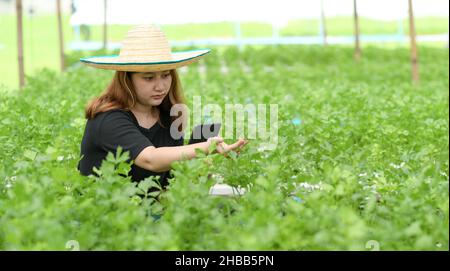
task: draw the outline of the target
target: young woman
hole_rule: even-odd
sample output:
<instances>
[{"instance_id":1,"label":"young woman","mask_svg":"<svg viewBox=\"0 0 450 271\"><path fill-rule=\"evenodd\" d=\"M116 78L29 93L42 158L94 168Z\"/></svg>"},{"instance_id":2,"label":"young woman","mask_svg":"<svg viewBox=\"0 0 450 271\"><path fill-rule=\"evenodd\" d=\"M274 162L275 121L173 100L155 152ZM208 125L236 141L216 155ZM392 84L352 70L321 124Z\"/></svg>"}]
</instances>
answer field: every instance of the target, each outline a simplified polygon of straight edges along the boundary
<instances>
[{"instance_id":1,"label":"young woman","mask_svg":"<svg viewBox=\"0 0 450 271\"><path fill-rule=\"evenodd\" d=\"M132 180L139 181L150 176L160 176L160 181L163 186L167 185L167 181L171 164L175 161L194 158L196 148L207 152L213 141L216 145L216 151L223 154L241 147L248 142L242 139L228 146L221 137L213 137L204 142L183 146L183 138L175 139L170 132L170 128L175 122L175 117L170 117L170 111L173 106L184 102L181 84L175 69L195 62L207 54L210 50L198 50L172 53L167 38L156 26L138 26L129 31L118 56L96 57L80 59L86 64L95 68L117 70L110 84L103 93L88 104L85 114L87 121L81 145L81 158L78 167L83 175L93 174L93 167L99 168L108 152L116 152L118 146L122 147L124 151L129 151L130 159L134 161L130 173Z\"/></svg>"}]
</instances>

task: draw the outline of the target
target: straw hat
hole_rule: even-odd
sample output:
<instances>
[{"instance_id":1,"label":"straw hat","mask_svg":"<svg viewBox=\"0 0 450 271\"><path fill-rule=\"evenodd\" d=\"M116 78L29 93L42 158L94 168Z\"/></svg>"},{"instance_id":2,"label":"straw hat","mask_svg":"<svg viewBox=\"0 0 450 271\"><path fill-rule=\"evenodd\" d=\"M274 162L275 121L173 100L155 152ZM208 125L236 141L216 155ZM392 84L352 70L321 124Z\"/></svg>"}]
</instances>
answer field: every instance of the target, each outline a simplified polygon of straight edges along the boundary
<instances>
[{"instance_id":1,"label":"straw hat","mask_svg":"<svg viewBox=\"0 0 450 271\"><path fill-rule=\"evenodd\" d=\"M188 51L171 52L171 48L168 40L164 33L157 27L152 25L141 25L133 28L128 32L126 37L122 42L122 47L119 55L101 56L97 56L79 59L85 64L96 68L121 71L142 72L151 72L169 70L185 66L197 61L211 51L208 49L204 49Z\"/></svg>"}]
</instances>

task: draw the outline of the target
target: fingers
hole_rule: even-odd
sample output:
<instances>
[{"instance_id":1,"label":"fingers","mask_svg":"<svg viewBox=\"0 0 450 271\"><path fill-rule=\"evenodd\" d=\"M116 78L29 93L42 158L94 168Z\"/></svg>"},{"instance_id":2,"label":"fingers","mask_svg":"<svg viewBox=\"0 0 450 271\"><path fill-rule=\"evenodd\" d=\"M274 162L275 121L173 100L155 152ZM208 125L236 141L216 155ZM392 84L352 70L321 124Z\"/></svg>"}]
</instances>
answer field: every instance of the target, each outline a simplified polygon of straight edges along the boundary
<instances>
[{"instance_id":1,"label":"fingers","mask_svg":"<svg viewBox=\"0 0 450 271\"><path fill-rule=\"evenodd\" d=\"M226 151L228 151L236 149L246 144L245 140L243 139L239 139L238 141L230 145L228 145L225 147Z\"/></svg>"},{"instance_id":2,"label":"fingers","mask_svg":"<svg viewBox=\"0 0 450 271\"><path fill-rule=\"evenodd\" d=\"M242 139L244 142L241 147L246 146L244 145L248 144L249 141L244 139ZM240 138L240 140L241 140L241 139Z\"/></svg>"},{"instance_id":3,"label":"fingers","mask_svg":"<svg viewBox=\"0 0 450 271\"><path fill-rule=\"evenodd\" d=\"M213 137L208 139L209 142L216 142L216 151L221 154L222 154L226 157L228 157L227 152L232 151L230 150L235 150L235 152L239 154L240 150L241 147L245 146L248 142L248 141L244 139L240 139L234 143L229 145L225 143L223 138L218 136L217 137Z\"/></svg>"},{"instance_id":4,"label":"fingers","mask_svg":"<svg viewBox=\"0 0 450 271\"><path fill-rule=\"evenodd\" d=\"M239 144L238 149L239 149L243 147L248 144L249 141L241 138L241 139L238 140Z\"/></svg>"},{"instance_id":5,"label":"fingers","mask_svg":"<svg viewBox=\"0 0 450 271\"><path fill-rule=\"evenodd\" d=\"M239 155L243 147L248 144L249 141L244 139L244 143L235 150L238 155Z\"/></svg>"}]
</instances>

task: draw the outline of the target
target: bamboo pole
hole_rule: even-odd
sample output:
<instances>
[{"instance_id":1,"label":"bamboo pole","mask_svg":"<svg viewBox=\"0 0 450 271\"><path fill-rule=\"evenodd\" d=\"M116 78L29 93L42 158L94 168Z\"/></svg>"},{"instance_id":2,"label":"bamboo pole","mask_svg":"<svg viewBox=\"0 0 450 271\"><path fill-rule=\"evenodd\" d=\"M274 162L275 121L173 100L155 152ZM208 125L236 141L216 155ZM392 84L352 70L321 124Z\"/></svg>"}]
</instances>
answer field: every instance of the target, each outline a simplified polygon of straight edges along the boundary
<instances>
[{"instance_id":1,"label":"bamboo pole","mask_svg":"<svg viewBox=\"0 0 450 271\"><path fill-rule=\"evenodd\" d=\"M60 62L60 68L61 72L63 72L65 68L65 64L64 47L64 40L62 24L61 7L61 0L56 0L57 15L58 25L59 44Z\"/></svg>"},{"instance_id":2,"label":"bamboo pole","mask_svg":"<svg viewBox=\"0 0 450 271\"><path fill-rule=\"evenodd\" d=\"M360 33L359 18L357 8L357 0L353 0L354 14L354 26L355 44L355 48L354 57L356 61L359 61L361 58L362 53L360 45Z\"/></svg>"},{"instance_id":3,"label":"bamboo pole","mask_svg":"<svg viewBox=\"0 0 450 271\"><path fill-rule=\"evenodd\" d=\"M104 0L104 15L103 32L103 49L106 50L107 48L107 0Z\"/></svg>"},{"instance_id":4,"label":"bamboo pole","mask_svg":"<svg viewBox=\"0 0 450 271\"><path fill-rule=\"evenodd\" d=\"M419 82L420 78L419 73L418 52L416 40L416 33L415 29L414 16L412 0L408 0L409 12L409 26L410 40L411 52L410 52L412 71L412 81L416 83Z\"/></svg>"},{"instance_id":5,"label":"bamboo pole","mask_svg":"<svg viewBox=\"0 0 450 271\"><path fill-rule=\"evenodd\" d=\"M323 0L320 1L321 11L321 26L323 42L324 45L327 45L327 36L326 19L324 9L324 7Z\"/></svg>"},{"instance_id":6,"label":"bamboo pole","mask_svg":"<svg viewBox=\"0 0 450 271\"><path fill-rule=\"evenodd\" d=\"M19 87L22 88L25 84L24 60L23 49L23 26L22 5L22 0L16 0L16 4L17 26L17 39L18 57L19 79Z\"/></svg>"}]
</instances>

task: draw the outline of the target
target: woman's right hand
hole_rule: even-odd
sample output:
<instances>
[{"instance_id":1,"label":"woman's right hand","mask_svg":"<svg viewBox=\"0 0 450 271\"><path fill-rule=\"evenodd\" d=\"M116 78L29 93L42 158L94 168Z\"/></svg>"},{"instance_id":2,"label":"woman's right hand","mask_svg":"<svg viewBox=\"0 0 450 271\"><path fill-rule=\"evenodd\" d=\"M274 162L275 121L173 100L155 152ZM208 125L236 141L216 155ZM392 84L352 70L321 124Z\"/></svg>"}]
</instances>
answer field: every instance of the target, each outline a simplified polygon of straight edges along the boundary
<instances>
[{"instance_id":1,"label":"woman's right hand","mask_svg":"<svg viewBox=\"0 0 450 271\"><path fill-rule=\"evenodd\" d=\"M216 136L218 137L212 137L207 140L208 143L210 144L214 142L216 143L216 150L218 153L226 155L226 153L230 151L235 150L235 151L241 147L245 146L248 142L247 140L241 139L234 143L229 145L225 143L222 137Z\"/></svg>"}]
</instances>

